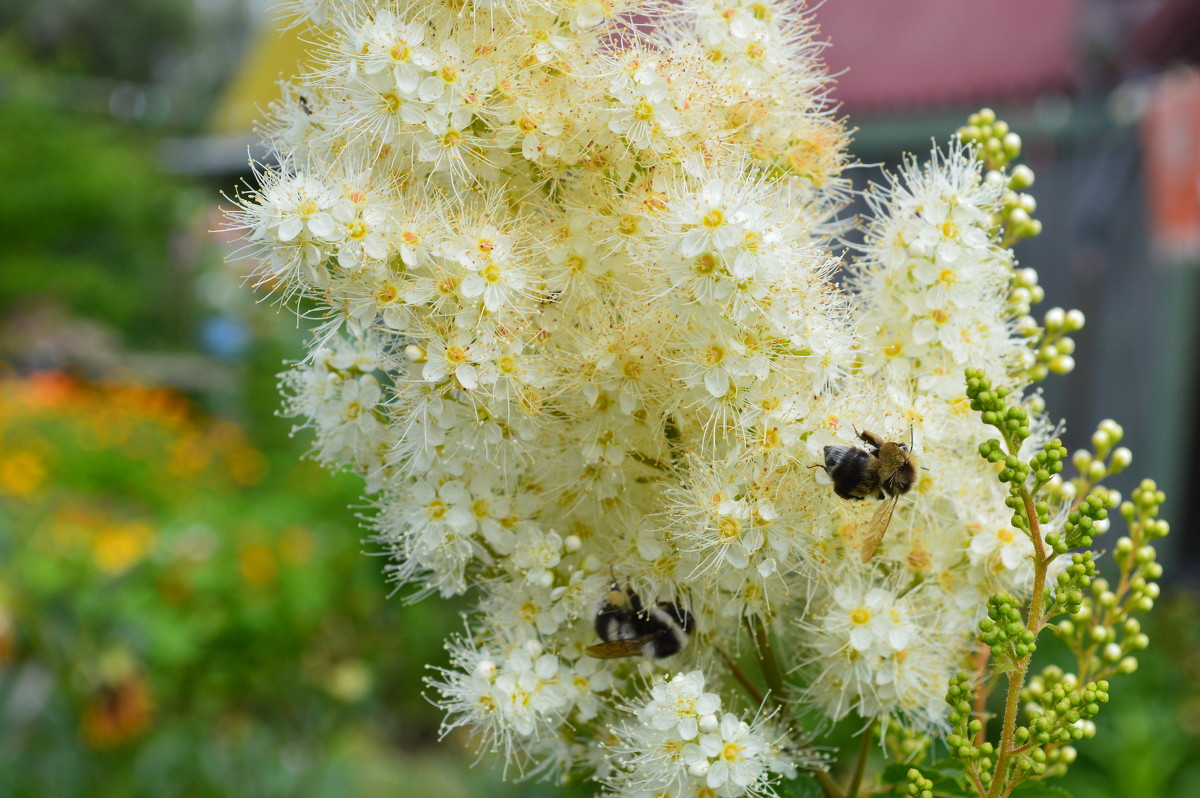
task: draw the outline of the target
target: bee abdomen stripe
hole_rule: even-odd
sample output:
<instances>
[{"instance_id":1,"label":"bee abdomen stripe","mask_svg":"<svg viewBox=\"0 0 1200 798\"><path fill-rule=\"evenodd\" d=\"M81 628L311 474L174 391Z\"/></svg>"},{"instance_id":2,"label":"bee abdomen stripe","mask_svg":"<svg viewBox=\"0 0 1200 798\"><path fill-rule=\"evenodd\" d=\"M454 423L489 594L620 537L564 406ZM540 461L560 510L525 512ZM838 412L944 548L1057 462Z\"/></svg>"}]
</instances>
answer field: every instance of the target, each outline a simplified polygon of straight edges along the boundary
<instances>
[{"instance_id":1,"label":"bee abdomen stripe","mask_svg":"<svg viewBox=\"0 0 1200 798\"><path fill-rule=\"evenodd\" d=\"M867 466L867 456L854 450L850 450L839 459L830 471L830 475L836 484L850 486L857 486Z\"/></svg>"}]
</instances>

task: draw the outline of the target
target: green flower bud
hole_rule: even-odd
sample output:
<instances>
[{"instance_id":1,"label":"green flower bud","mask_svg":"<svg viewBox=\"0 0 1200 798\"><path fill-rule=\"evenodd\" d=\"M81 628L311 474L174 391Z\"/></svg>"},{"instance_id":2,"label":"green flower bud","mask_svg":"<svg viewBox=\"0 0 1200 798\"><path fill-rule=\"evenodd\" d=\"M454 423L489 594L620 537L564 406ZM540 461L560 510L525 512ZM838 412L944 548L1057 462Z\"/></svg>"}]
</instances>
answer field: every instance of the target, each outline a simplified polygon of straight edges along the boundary
<instances>
[{"instance_id":1,"label":"green flower bud","mask_svg":"<svg viewBox=\"0 0 1200 798\"><path fill-rule=\"evenodd\" d=\"M1119 447L1113 451L1110 461L1110 469L1113 473L1117 473L1129 466L1132 462L1132 452L1126 447Z\"/></svg>"}]
</instances>

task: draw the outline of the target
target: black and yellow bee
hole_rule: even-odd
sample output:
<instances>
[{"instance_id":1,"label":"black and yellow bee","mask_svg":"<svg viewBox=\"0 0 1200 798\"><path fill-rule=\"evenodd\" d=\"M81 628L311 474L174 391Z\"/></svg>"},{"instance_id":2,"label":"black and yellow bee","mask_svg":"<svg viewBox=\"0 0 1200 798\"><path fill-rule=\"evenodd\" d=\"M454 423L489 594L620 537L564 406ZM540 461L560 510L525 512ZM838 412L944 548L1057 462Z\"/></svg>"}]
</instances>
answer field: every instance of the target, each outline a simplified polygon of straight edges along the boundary
<instances>
[{"instance_id":1,"label":"black and yellow bee","mask_svg":"<svg viewBox=\"0 0 1200 798\"><path fill-rule=\"evenodd\" d=\"M586 654L598 658L615 658L639 655L657 659L668 657L682 650L688 644L695 622L691 614L673 602L659 602L651 607L644 607L639 595L627 586L624 591L613 581L606 603L596 614L594 628L603 642L586 648Z\"/></svg>"},{"instance_id":2,"label":"black and yellow bee","mask_svg":"<svg viewBox=\"0 0 1200 798\"><path fill-rule=\"evenodd\" d=\"M912 488L916 481L917 464L908 444L886 441L872 432L864 431L857 435L866 444L867 449L846 445L831 445L824 448L824 469L833 481L835 493L845 499L861 500L872 497L883 501L867 526L861 549L863 563L869 561L876 553L892 517L898 499Z\"/></svg>"}]
</instances>

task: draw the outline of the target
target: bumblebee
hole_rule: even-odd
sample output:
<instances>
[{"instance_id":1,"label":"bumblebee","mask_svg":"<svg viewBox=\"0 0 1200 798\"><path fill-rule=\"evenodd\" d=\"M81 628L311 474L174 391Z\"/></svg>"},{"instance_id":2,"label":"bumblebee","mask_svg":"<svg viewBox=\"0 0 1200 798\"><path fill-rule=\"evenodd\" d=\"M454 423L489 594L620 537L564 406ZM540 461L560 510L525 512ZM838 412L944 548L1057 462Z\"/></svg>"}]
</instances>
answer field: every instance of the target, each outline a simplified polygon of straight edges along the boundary
<instances>
[{"instance_id":1,"label":"bumblebee","mask_svg":"<svg viewBox=\"0 0 1200 798\"><path fill-rule=\"evenodd\" d=\"M899 498L910 490L916 481L917 471L916 460L907 444L887 441L872 432L862 431L858 435L867 449L854 446L834 445L824 447L824 469L832 479L836 495L845 499L860 500L871 497L882 501L868 525L861 546L862 562L868 562L877 551L888 526Z\"/></svg>"},{"instance_id":2,"label":"bumblebee","mask_svg":"<svg viewBox=\"0 0 1200 798\"><path fill-rule=\"evenodd\" d=\"M673 602L660 602L649 608L643 606L640 596L627 586L623 591L615 580L611 586L606 602L595 615L594 628L603 642L586 648L586 654L598 658L616 658L640 655L655 659L668 657L682 650L688 644L695 622L691 614Z\"/></svg>"}]
</instances>

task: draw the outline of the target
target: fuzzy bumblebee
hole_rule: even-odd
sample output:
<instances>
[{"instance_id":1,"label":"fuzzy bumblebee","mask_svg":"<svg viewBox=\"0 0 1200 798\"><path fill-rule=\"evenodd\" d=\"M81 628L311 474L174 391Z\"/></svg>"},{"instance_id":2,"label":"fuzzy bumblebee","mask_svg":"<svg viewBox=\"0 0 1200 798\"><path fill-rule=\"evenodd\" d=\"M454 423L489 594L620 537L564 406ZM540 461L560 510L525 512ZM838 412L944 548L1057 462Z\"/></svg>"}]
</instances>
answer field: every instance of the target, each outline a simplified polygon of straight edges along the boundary
<instances>
[{"instance_id":1,"label":"fuzzy bumblebee","mask_svg":"<svg viewBox=\"0 0 1200 798\"><path fill-rule=\"evenodd\" d=\"M877 551L889 523L898 499L912 488L916 481L917 463L907 444L884 440L876 434L864 430L857 435L866 445L866 449L845 445L832 445L824 447L824 469L832 479L835 493L845 499L860 500L872 497L883 501L869 523L861 547L863 562L869 561Z\"/></svg>"},{"instance_id":2,"label":"fuzzy bumblebee","mask_svg":"<svg viewBox=\"0 0 1200 798\"><path fill-rule=\"evenodd\" d=\"M640 596L627 586L623 592L615 581L611 586L606 604L597 612L594 623L596 632L603 642L586 648L587 655L599 658L616 658L640 655L656 659L664 658L679 652L687 645L694 626L694 620L691 614L673 602L660 602L649 608L643 606Z\"/></svg>"}]
</instances>

